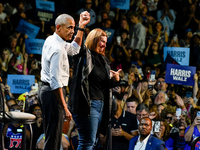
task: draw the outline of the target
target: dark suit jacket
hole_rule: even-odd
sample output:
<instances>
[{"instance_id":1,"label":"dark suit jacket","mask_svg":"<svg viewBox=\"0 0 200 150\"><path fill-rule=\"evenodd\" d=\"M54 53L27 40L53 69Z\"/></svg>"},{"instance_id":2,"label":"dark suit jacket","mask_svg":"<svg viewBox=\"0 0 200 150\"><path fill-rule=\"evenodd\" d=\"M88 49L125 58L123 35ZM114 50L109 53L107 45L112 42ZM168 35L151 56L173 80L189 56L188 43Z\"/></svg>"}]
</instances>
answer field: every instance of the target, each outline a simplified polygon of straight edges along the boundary
<instances>
[{"instance_id":1,"label":"dark suit jacket","mask_svg":"<svg viewBox=\"0 0 200 150\"><path fill-rule=\"evenodd\" d=\"M147 142L145 150L165 150L165 143L161 140L156 138L151 135L150 136ZM129 146L129 150L134 150L136 144L139 136L137 136L133 137L130 141Z\"/></svg>"}]
</instances>

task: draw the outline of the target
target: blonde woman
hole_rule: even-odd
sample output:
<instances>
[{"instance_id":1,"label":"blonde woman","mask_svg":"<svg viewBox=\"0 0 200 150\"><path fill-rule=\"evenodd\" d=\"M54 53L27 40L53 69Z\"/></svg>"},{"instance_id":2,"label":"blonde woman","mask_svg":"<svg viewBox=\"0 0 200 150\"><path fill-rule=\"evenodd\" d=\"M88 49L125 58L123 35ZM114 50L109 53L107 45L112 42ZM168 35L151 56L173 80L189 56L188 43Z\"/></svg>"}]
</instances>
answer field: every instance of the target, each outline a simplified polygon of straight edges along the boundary
<instances>
[{"instance_id":1,"label":"blonde woman","mask_svg":"<svg viewBox=\"0 0 200 150\"><path fill-rule=\"evenodd\" d=\"M1 69L6 72L8 68L8 64L10 60L10 53L8 49L3 49L2 54L1 52L0 63L2 64L2 68Z\"/></svg>"},{"instance_id":2,"label":"blonde woman","mask_svg":"<svg viewBox=\"0 0 200 150\"><path fill-rule=\"evenodd\" d=\"M72 80L71 85L69 99L68 104L70 112L71 111L78 130L79 136L78 150L86 149L91 150L94 148L96 137L99 132L105 135L107 130L109 118L109 113L111 106L112 101L110 98L110 88L114 87L119 80L120 80L119 73L121 69L116 72L111 70L110 69L109 62L105 55L105 51L107 40L107 34L103 30L99 29L93 29L88 35L85 43L86 49L83 50L83 53L81 52L74 67L74 76Z\"/></svg>"}]
</instances>

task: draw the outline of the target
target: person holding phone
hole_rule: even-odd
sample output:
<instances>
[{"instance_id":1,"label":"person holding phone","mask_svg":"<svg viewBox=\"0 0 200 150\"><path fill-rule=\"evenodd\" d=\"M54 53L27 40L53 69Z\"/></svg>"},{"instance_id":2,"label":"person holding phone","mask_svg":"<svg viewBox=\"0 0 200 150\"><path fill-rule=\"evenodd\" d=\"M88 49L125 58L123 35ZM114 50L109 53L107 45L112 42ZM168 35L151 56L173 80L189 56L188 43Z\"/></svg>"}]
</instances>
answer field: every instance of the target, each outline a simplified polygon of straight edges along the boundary
<instances>
[{"instance_id":1,"label":"person holding phone","mask_svg":"<svg viewBox=\"0 0 200 150\"><path fill-rule=\"evenodd\" d=\"M163 140L165 143L166 148L169 150L173 150L173 145L174 141L171 137L170 139L170 127L168 123L163 119L159 119L161 120L156 121L154 125L154 136L158 138L159 139ZM157 125L156 123L157 121Z\"/></svg>"},{"instance_id":2,"label":"person holding phone","mask_svg":"<svg viewBox=\"0 0 200 150\"><path fill-rule=\"evenodd\" d=\"M112 126L111 132L112 136L112 150L128 150L129 144L130 139L134 136L138 135L138 133L137 128L138 130L136 116L133 114L129 112L122 109L121 106L121 102L122 100L119 94L117 93L114 94L114 108L117 108L113 111L113 115L111 120Z\"/></svg>"},{"instance_id":3,"label":"person holding phone","mask_svg":"<svg viewBox=\"0 0 200 150\"><path fill-rule=\"evenodd\" d=\"M200 110L199 108L192 108L191 111L190 115L191 117L191 123L192 121L191 125L186 128L184 137L186 142L186 145L184 150L191 150L191 143L195 138L200 136ZM198 141L195 146L195 150L200 149L200 141Z\"/></svg>"}]
</instances>

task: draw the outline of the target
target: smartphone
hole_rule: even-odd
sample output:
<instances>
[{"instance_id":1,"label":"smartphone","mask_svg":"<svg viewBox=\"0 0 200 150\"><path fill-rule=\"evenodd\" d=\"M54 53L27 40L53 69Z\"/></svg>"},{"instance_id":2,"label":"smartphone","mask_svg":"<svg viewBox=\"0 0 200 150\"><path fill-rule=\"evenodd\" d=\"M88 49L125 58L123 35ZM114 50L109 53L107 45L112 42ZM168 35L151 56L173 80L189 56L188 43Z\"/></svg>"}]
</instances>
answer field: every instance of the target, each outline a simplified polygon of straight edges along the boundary
<instances>
[{"instance_id":1,"label":"smartphone","mask_svg":"<svg viewBox=\"0 0 200 150\"><path fill-rule=\"evenodd\" d=\"M181 113L181 108L177 108L176 111L177 120L178 119L180 119Z\"/></svg>"},{"instance_id":2,"label":"smartphone","mask_svg":"<svg viewBox=\"0 0 200 150\"><path fill-rule=\"evenodd\" d=\"M153 85L148 85L148 89L153 90Z\"/></svg>"},{"instance_id":3,"label":"smartphone","mask_svg":"<svg viewBox=\"0 0 200 150\"><path fill-rule=\"evenodd\" d=\"M121 36L117 36L116 39L118 44L120 45L121 43Z\"/></svg>"},{"instance_id":4,"label":"smartphone","mask_svg":"<svg viewBox=\"0 0 200 150\"><path fill-rule=\"evenodd\" d=\"M151 81L155 81L156 70L155 72L155 70L151 70L151 72L150 77Z\"/></svg>"},{"instance_id":5,"label":"smartphone","mask_svg":"<svg viewBox=\"0 0 200 150\"><path fill-rule=\"evenodd\" d=\"M119 128L115 123L113 127L115 129Z\"/></svg>"},{"instance_id":6,"label":"smartphone","mask_svg":"<svg viewBox=\"0 0 200 150\"><path fill-rule=\"evenodd\" d=\"M186 96L187 98L192 97L192 92L190 91L186 91Z\"/></svg>"},{"instance_id":7,"label":"smartphone","mask_svg":"<svg viewBox=\"0 0 200 150\"><path fill-rule=\"evenodd\" d=\"M20 60L21 58L20 54L17 58L17 60Z\"/></svg>"},{"instance_id":8,"label":"smartphone","mask_svg":"<svg viewBox=\"0 0 200 150\"><path fill-rule=\"evenodd\" d=\"M173 38L173 41L176 42L177 40L177 36L176 34Z\"/></svg>"},{"instance_id":9,"label":"smartphone","mask_svg":"<svg viewBox=\"0 0 200 150\"><path fill-rule=\"evenodd\" d=\"M200 111L197 111L197 117L200 117Z\"/></svg>"},{"instance_id":10,"label":"smartphone","mask_svg":"<svg viewBox=\"0 0 200 150\"><path fill-rule=\"evenodd\" d=\"M200 116L200 111L197 111L197 116L195 116L199 118ZM197 122L200 123L200 119L197 119Z\"/></svg>"},{"instance_id":11,"label":"smartphone","mask_svg":"<svg viewBox=\"0 0 200 150\"><path fill-rule=\"evenodd\" d=\"M154 132L160 132L160 121L155 121L154 126Z\"/></svg>"}]
</instances>

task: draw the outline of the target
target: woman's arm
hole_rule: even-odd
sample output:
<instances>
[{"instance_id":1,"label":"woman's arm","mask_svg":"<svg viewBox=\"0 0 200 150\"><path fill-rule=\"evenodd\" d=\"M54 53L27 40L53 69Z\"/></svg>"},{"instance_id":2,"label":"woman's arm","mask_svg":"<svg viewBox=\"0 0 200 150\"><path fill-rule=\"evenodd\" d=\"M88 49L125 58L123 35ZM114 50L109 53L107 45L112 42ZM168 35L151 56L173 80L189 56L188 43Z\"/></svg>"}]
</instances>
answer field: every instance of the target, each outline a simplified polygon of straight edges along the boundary
<instances>
[{"instance_id":1,"label":"woman's arm","mask_svg":"<svg viewBox=\"0 0 200 150\"><path fill-rule=\"evenodd\" d=\"M108 56L111 63L115 60L112 58L113 47L114 49L115 44L113 44L109 52L109 55Z\"/></svg>"},{"instance_id":2,"label":"woman's arm","mask_svg":"<svg viewBox=\"0 0 200 150\"><path fill-rule=\"evenodd\" d=\"M168 36L167 31L168 27L166 25L165 32L165 43L168 43Z\"/></svg>"},{"instance_id":3,"label":"woman's arm","mask_svg":"<svg viewBox=\"0 0 200 150\"><path fill-rule=\"evenodd\" d=\"M137 92L139 100L139 103L142 103L143 101L142 97L140 93L141 89L141 83L139 83L137 88Z\"/></svg>"},{"instance_id":4,"label":"woman's arm","mask_svg":"<svg viewBox=\"0 0 200 150\"><path fill-rule=\"evenodd\" d=\"M194 76L194 81L193 94L193 98L197 98L196 97L198 90L198 77L196 73Z\"/></svg>"},{"instance_id":5,"label":"woman's arm","mask_svg":"<svg viewBox=\"0 0 200 150\"><path fill-rule=\"evenodd\" d=\"M125 46L123 48L124 51L128 62L130 62L131 58L131 57Z\"/></svg>"},{"instance_id":6,"label":"woman's arm","mask_svg":"<svg viewBox=\"0 0 200 150\"><path fill-rule=\"evenodd\" d=\"M152 41L153 40L148 40L148 45L146 49L145 50L144 55L147 56L148 56L149 49L151 45Z\"/></svg>"},{"instance_id":7,"label":"woman's arm","mask_svg":"<svg viewBox=\"0 0 200 150\"><path fill-rule=\"evenodd\" d=\"M161 31L158 31L158 35L156 39L156 42L159 42L161 33Z\"/></svg>"},{"instance_id":8,"label":"woman's arm","mask_svg":"<svg viewBox=\"0 0 200 150\"><path fill-rule=\"evenodd\" d=\"M27 64L28 58L28 54L25 54L24 57L23 71L23 74L26 75L27 75L27 70L26 72L27 68Z\"/></svg>"},{"instance_id":9,"label":"woman's arm","mask_svg":"<svg viewBox=\"0 0 200 150\"><path fill-rule=\"evenodd\" d=\"M193 123L185 134L184 137L186 142L190 142L192 140L192 136L194 131L195 124L195 120Z\"/></svg>"}]
</instances>

